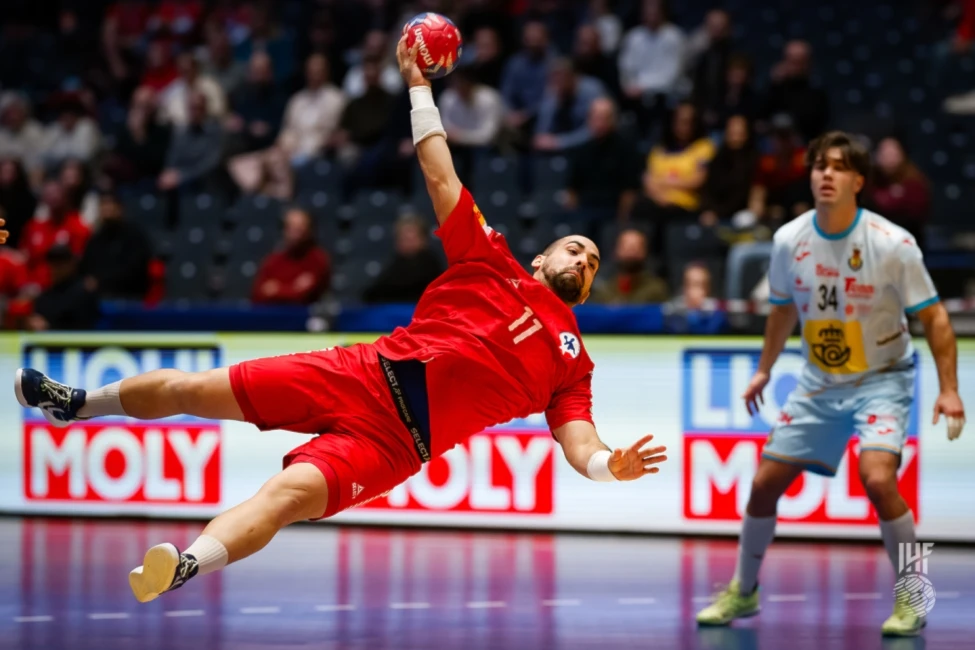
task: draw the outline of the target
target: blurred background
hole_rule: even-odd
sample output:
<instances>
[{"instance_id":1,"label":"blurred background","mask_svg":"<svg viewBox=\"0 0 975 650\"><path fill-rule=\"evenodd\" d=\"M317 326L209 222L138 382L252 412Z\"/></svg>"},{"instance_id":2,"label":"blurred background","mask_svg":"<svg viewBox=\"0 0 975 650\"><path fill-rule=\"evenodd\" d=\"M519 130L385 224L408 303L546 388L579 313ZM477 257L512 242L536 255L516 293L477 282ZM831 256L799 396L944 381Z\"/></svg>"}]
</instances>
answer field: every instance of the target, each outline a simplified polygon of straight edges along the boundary
<instances>
[{"instance_id":1,"label":"blurred background","mask_svg":"<svg viewBox=\"0 0 975 650\"><path fill-rule=\"evenodd\" d=\"M263 356L369 341L409 322L414 304L446 265L412 143L408 98L393 57L402 24L420 11L440 11L455 20L465 40L460 67L433 87L459 175L525 267L554 238L576 231L593 237L604 260L591 300L575 310L595 369L594 414L605 443L621 447L652 431L671 457L663 472L643 482L597 486L566 465L540 415L500 425L449 451L391 493L335 518L345 526L288 529L258 556L143 607L133 602L124 578L150 544L194 540L205 520L252 495L304 436L184 417L149 423L113 417L57 429L0 389L0 569L14 587L0 591L0 646L24 648L197 648L260 648L316 642L321 647L430 648L517 648L677 648L875 648L892 600L893 573L878 539L877 518L860 484L853 439L834 479L801 476L780 503L777 536L817 538L820 544L775 543L769 553L762 621L735 629L697 632L693 615L735 568L737 534L762 445L802 367L796 344L777 363L761 414L749 416L739 398L761 354L770 241L777 228L812 206L804 153L811 139L830 128L861 136L876 164L860 202L913 232L959 333L959 392L970 410L975 404L975 270L975 0L682 0L124 0L4 0L0 13L0 213L12 235L0 258L0 379L27 365L88 390L152 368L202 370ZM898 487L917 517L919 540L936 542L929 575L938 592L925 647L960 648L970 643L975 530L970 503L973 431L952 444L930 417L939 375L923 338L918 337L918 379ZM659 534L662 538L569 535L566 531ZM405 525L449 527L461 532L403 531Z\"/></svg>"},{"instance_id":2,"label":"blurred background","mask_svg":"<svg viewBox=\"0 0 975 650\"><path fill-rule=\"evenodd\" d=\"M833 127L859 133L874 155L875 171L861 200L918 237L937 283L962 329L975 292L975 4L971 0L824 2L486 0L403 2L391 0L214 0L40 1L5 1L0 41L0 207L14 244L0 250L0 311L3 327L36 331L110 329L385 331L409 321L410 306L445 264L411 141L408 100L393 54L402 23L416 12L435 9L455 19L466 41L459 69L434 87L458 170L487 216L525 264L552 239L574 230L592 235L606 260L594 295L578 316L585 330L636 333L760 332L769 241L776 229L812 204L803 152L814 136ZM630 309L631 319L605 321L606 305Z\"/></svg>"}]
</instances>

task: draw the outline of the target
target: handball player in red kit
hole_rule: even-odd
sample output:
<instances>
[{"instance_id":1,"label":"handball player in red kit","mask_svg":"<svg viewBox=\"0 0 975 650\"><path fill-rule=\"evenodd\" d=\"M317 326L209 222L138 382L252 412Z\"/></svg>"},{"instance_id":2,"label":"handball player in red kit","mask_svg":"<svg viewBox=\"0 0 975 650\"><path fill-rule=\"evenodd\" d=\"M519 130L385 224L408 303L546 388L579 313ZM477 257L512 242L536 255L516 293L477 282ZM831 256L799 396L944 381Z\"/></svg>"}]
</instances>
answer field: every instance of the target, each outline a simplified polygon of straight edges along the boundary
<instances>
[{"instance_id":1,"label":"handball player in red kit","mask_svg":"<svg viewBox=\"0 0 975 650\"><path fill-rule=\"evenodd\" d=\"M535 258L531 275L512 256L502 236L491 229L455 173L431 87L415 64L416 56L401 39L397 53L401 71L410 88L415 147L440 227L437 232L448 256L448 269L423 293L411 324L369 344L259 359L200 373L160 369L90 391L65 386L32 369L18 370L14 388L21 405L41 408L47 420L64 427L71 421L109 415L156 419L179 414L252 423L262 430L286 430L317 435L285 456L283 470L264 484L254 497L216 517L183 553L168 542L152 547L128 578L135 597L145 603L195 577L215 571L261 550L281 528L297 521L325 518L383 495L413 475L427 462L485 428L542 412L571 467L595 481L633 480L657 471L665 448L648 446L653 436L647 435L628 448L611 451L599 439L592 418L591 378L594 366L584 348L571 308L585 300L600 262L595 244L583 236L570 236L555 242Z\"/></svg>"}]
</instances>

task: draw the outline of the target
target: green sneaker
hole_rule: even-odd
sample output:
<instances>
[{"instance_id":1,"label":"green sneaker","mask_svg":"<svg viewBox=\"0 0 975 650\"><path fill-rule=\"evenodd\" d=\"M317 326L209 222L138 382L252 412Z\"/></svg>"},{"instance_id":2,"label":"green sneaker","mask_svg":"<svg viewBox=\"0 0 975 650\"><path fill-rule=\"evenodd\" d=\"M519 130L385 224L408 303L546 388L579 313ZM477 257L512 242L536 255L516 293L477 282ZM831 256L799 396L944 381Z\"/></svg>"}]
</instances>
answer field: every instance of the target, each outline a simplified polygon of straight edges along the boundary
<instances>
[{"instance_id":1,"label":"green sneaker","mask_svg":"<svg viewBox=\"0 0 975 650\"><path fill-rule=\"evenodd\" d=\"M696 619L699 625L727 625L735 619L750 617L758 614L760 610L759 595L759 589L757 585L750 595L741 595L738 580L733 580L726 589L715 595L713 603L702 610L698 613Z\"/></svg>"},{"instance_id":2,"label":"green sneaker","mask_svg":"<svg viewBox=\"0 0 975 650\"><path fill-rule=\"evenodd\" d=\"M917 608L911 606L905 599L896 598L893 613L882 625L882 636L907 637L918 636L926 624L926 617L918 615Z\"/></svg>"}]
</instances>

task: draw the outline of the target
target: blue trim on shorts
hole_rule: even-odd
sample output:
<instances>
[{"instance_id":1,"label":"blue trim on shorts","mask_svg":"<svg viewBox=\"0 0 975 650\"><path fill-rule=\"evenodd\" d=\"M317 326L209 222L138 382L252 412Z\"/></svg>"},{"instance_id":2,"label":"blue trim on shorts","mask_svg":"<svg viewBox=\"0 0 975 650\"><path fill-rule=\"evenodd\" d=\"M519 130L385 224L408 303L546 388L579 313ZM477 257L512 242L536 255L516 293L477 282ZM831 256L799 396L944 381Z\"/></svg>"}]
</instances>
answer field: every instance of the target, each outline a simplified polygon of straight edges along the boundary
<instances>
[{"instance_id":1,"label":"blue trim on shorts","mask_svg":"<svg viewBox=\"0 0 975 650\"><path fill-rule=\"evenodd\" d=\"M880 447L868 446L860 445L860 451L881 451L889 453L898 456L904 455L902 449L897 451L894 450L889 447ZM905 444L906 442L906 435L905 437Z\"/></svg>"},{"instance_id":2,"label":"blue trim on shorts","mask_svg":"<svg viewBox=\"0 0 975 650\"><path fill-rule=\"evenodd\" d=\"M936 295L936 296L910 307L905 308L905 312L908 314L913 314L925 308L935 304L940 301L940 297Z\"/></svg>"},{"instance_id":3,"label":"blue trim on shorts","mask_svg":"<svg viewBox=\"0 0 975 650\"><path fill-rule=\"evenodd\" d=\"M771 455L767 452L763 452L761 457L769 460L802 468L806 471L830 478L835 477L835 469L830 473L822 464L808 463L795 460L786 459L780 456Z\"/></svg>"}]
</instances>

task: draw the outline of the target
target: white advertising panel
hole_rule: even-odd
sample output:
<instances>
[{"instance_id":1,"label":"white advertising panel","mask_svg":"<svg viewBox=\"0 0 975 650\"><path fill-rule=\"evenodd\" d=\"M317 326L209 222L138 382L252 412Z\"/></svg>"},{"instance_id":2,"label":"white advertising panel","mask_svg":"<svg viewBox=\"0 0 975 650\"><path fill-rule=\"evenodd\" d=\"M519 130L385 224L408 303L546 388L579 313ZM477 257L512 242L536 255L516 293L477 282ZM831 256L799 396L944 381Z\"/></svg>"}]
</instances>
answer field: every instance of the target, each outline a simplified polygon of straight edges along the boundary
<instances>
[{"instance_id":1,"label":"white advertising panel","mask_svg":"<svg viewBox=\"0 0 975 650\"><path fill-rule=\"evenodd\" d=\"M788 348L776 365L761 414L750 416L739 398L758 361L761 339L587 336L585 343L594 362L594 414L601 437L610 447L627 446L648 432L669 451L660 473L632 483L597 484L577 474L563 458L541 415L505 424L472 437L387 494L335 517L344 522L636 532L737 534L763 443L803 364L795 346ZM251 496L281 465L282 455L308 438L282 431L262 433L249 424L182 417L149 422L107 417L55 429L36 411L21 409L11 389L0 391L0 512L208 518ZM0 375L12 382L16 368L28 365L72 385L90 389L141 372L164 367L196 372L253 358L372 340L364 335L110 334L86 335L0 335ZM947 440L944 420L932 425L933 405L938 393L937 369L924 341L918 339L918 371L909 434L898 475L901 492L918 518L919 536L926 540L975 540L975 514L966 498L975 491L969 459L975 458L975 429L953 442ZM858 480L856 436L852 437L835 479L805 473L780 501L778 534L842 538L877 537L877 518ZM975 343L959 343L959 382L967 408L975 408Z\"/></svg>"}]
</instances>

